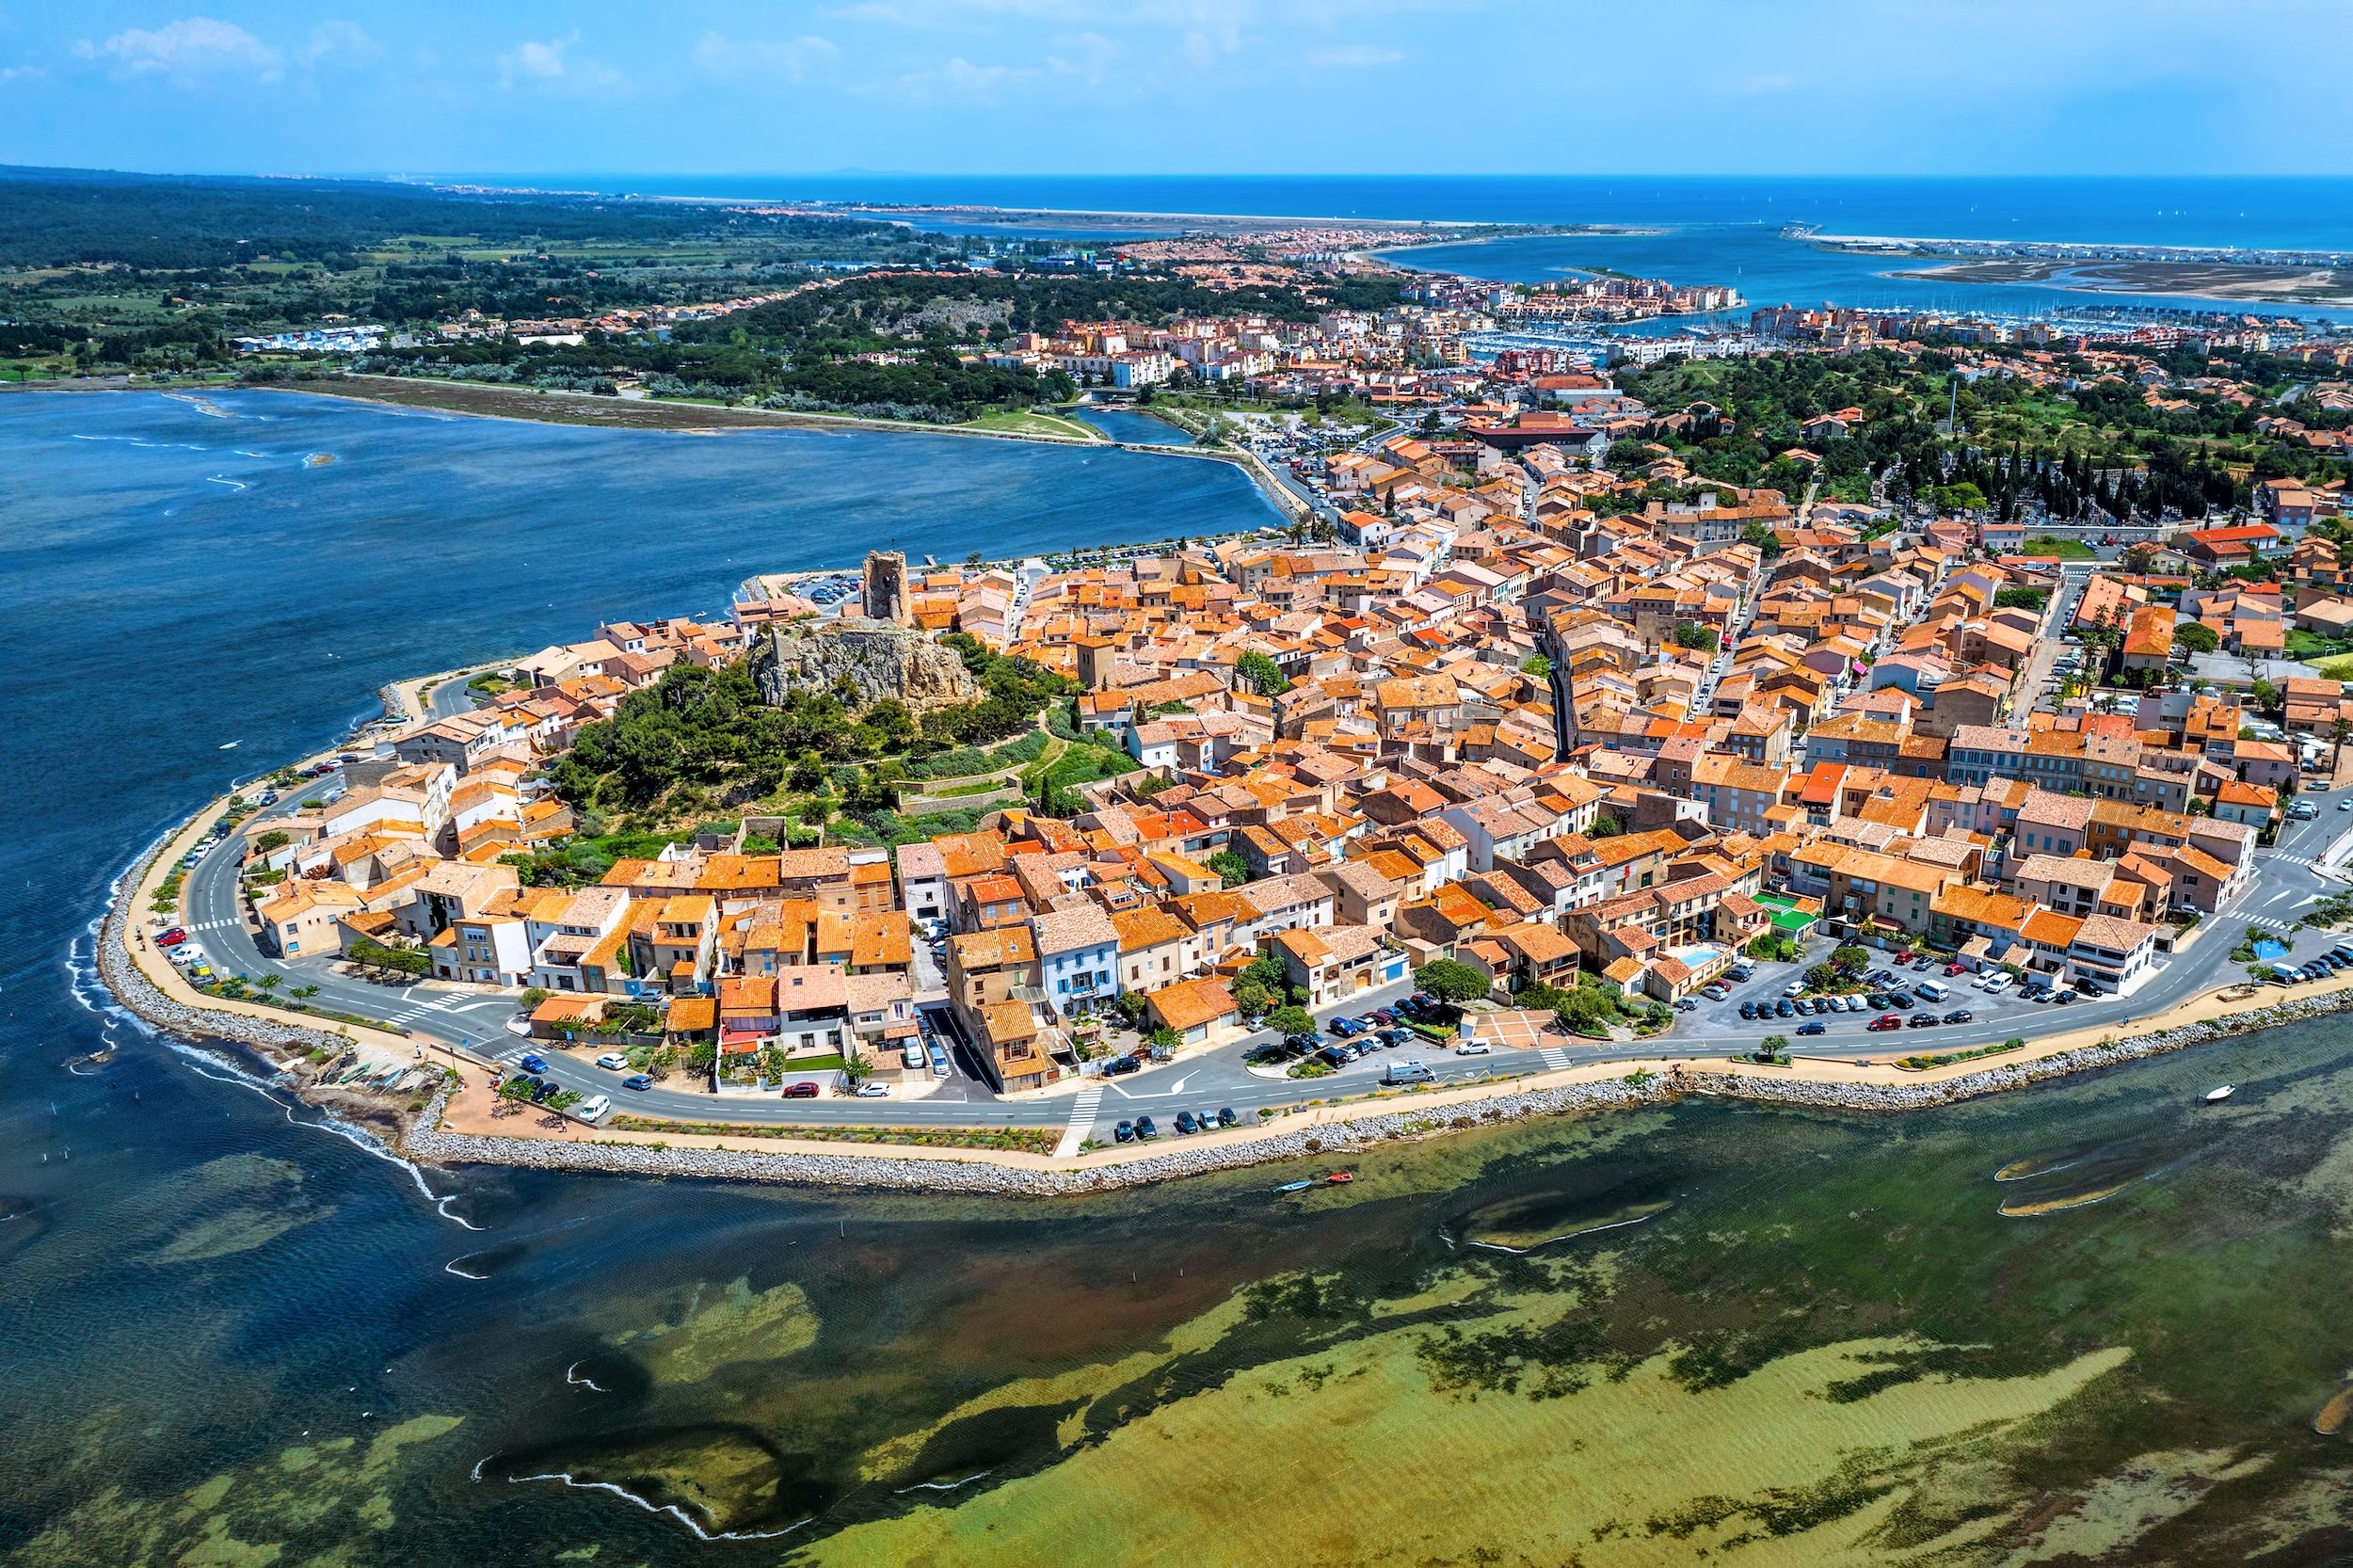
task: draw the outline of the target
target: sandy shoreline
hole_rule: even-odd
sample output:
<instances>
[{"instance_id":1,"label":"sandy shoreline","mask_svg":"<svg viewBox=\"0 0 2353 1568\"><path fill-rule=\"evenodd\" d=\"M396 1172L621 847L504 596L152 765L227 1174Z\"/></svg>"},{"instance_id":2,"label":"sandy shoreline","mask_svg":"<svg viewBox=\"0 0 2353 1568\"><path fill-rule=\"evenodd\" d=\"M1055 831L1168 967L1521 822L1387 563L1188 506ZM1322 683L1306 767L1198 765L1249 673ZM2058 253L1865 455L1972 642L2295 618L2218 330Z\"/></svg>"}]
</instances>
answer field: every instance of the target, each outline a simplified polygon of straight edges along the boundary
<instances>
[{"instance_id":1,"label":"sandy shoreline","mask_svg":"<svg viewBox=\"0 0 2353 1568\"><path fill-rule=\"evenodd\" d=\"M1371 1146L1535 1116L1587 1113L1667 1103L1688 1095L1711 1095L1811 1110L1891 1112L1929 1110L2353 1007L2353 980L2301 985L2278 997L2228 985L2137 1023L2130 1035L2090 1028L2050 1036L2012 1052L1913 1074L1888 1064L1802 1058L1789 1067L1685 1062L1666 1052L1654 1064L1595 1064L1481 1084L1382 1093L1348 1103L1304 1106L1252 1125L1176 1142L1111 1146L1064 1158L1023 1151L645 1131L621 1134L571 1123L553 1130L535 1117L491 1118L487 1064L435 1037L328 1020L198 993L152 946L131 947L128 936L166 873L218 813L219 802L191 818L120 878L101 923L96 954L100 976L121 1005L159 1030L191 1040L226 1039L264 1062L282 1086L306 1100L388 1128L391 1148L422 1163L470 1163L901 1191L1051 1196L1141 1185L1290 1159L1342 1160ZM318 1080L321 1066L352 1056L383 1068L416 1066L420 1049L447 1070L422 1108L415 1088L390 1097L356 1096ZM395 701L435 677L392 687Z\"/></svg>"}]
</instances>

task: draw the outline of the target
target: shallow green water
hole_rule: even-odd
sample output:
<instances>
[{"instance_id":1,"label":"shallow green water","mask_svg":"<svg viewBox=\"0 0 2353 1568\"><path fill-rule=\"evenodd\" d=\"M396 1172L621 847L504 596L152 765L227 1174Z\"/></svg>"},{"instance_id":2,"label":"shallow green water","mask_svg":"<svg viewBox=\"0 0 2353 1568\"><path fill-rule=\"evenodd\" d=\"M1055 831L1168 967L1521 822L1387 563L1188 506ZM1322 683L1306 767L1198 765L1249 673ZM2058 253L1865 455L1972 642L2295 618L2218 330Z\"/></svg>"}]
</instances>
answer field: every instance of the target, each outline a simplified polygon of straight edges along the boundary
<instances>
[{"instance_id":1,"label":"shallow green water","mask_svg":"<svg viewBox=\"0 0 2353 1568\"><path fill-rule=\"evenodd\" d=\"M136 1320L82 1325L117 1352L80 1371L71 1401L41 1356L11 1388L9 1531L17 1562L1025 1562L1357 1563L2306 1562L2351 1549L2353 1449L2313 1423L2353 1372L2353 1042L2326 1023L2236 1041L2071 1084L1901 1120L1815 1115L1709 1101L1602 1120L1484 1129L1368 1156L1353 1187L1274 1196L1283 1167L1069 1205L936 1202L479 1173L456 1206L488 1229L463 1233L404 1196L362 1202L375 1162L354 1150L307 1176L281 1157L220 1153L192 1163L174 1201L124 1192L121 1270L150 1284ZM354 1225L382 1239L374 1288L341 1299L308 1277L329 1235ZM0 1263L38 1288L58 1238L31 1232ZM2197 1096L2225 1079L2242 1087L2223 1107Z\"/></svg>"}]
</instances>

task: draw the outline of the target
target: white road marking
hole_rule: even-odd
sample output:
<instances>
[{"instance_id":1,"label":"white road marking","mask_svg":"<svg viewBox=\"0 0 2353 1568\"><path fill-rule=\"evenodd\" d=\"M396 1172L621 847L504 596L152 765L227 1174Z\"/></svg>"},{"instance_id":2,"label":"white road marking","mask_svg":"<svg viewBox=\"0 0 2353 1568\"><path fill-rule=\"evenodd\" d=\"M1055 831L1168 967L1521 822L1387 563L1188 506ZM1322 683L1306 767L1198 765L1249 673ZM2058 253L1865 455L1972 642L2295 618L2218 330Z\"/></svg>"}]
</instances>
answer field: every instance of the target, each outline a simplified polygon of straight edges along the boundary
<instances>
[{"instance_id":1,"label":"white road marking","mask_svg":"<svg viewBox=\"0 0 2353 1568\"><path fill-rule=\"evenodd\" d=\"M1566 1048L1551 1047L1541 1049L1540 1054L1547 1069L1557 1070L1568 1067L1572 1064Z\"/></svg>"},{"instance_id":2,"label":"white road marking","mask_svg":"<svg viewBox=\"0 0 2353 1568\"><path fill-rule=\"evenodd\" d=\"M1098 1087L1080 1091L1074 1101L1071 1115L1055 1151L1057 1158L1065 1158L1076 1154L1092 1130L1103 1093Z\"/></svg>"}]
</instances>

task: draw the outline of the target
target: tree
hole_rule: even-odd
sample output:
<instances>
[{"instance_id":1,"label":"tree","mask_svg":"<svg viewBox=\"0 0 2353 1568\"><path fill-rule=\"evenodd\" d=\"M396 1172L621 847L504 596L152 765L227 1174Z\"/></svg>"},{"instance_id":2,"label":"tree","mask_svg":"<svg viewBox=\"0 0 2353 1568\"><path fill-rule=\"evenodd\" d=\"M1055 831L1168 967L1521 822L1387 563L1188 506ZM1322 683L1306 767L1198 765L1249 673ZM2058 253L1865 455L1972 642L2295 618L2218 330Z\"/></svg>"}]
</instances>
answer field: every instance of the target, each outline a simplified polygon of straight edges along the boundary
<instances>
[{"instance_id":1,"label":"tree","mask_svg":"<svg viewBox=\"0 0 2353 1568\"><path fill-rule=\"evenodd\" d=\"M1449 959L1437 959L1422 966L1414 972L1417 988L1444 1000L1460 1003L1480 1000L1490 994L1491 982L1484 973L1467 965Z\"/></svg>"},{"instance_id":2,"label":"tree","mask_svg":"<svg viewBox=\"0 0 2353 1568\"><path fill-rule=\"evenodd\" d=\"M252 849L257 854L267 855L286 846L292 842L292 836L287 831L272 829L259 836L252 841Z\"/></svg>"},{"instance_id":3,"label":"tree","mask_svg":"<svg viewBox=\"0 0 2353 1568\"><path fill-rule=\"evenodd\" d=\"M1789 1046L1789 1039L1785 1034L1776 1033L1766 1036L1760 1044L1759 1055L1778 1055L1785 1051Z\"/></svg>"},{"instance_id":4,"label":"tree","mask_svg":"<svg viewBox=\"0 0 2353 1568\"><path fill-rule=\"evenodd\" d=\"M2211 654L2219 647L2220 637L2212 628L2198 622L2190 622L2176 627L2173 634L2175 643L2194 654Z\"/></svg>"},{"instance_id":5,"label":"tree","mask_svg":"<svg viewBox=\"0 0 2353 1568\"><path fill-rule=\"evenodd\" d=\"M1868 950L1859 945L1849 944L1836 947L1831 956L1830 962L1839 969L1851 973L1861 972L1868 968L1870 960Z\"/></svg>"},{"instance_id":6,"label":"tree","mask_svg":"<svg viewBox=\"0 0 2353 1568\"><path fill-rule=\"evenodd\" d=\"M1286 1005L1269 1014L1263 1021L1264 1026L1286 1035L1315 1032L1314 1017L1305 1009L1297 1006Z\"/></svg>"},{"instance_id":7,"label":"tree","mask_svg":"<svg viewBox=\"0 0 2353 1568\"><path fill-rule=\"evenodd\" d=\"M1241 977L1232 984L1230 991L1241 1014L1254 1016L1263 1013L1273 1004L1273 997L1267 987L1256 980Z\"/></svg>"},{"instance_id":8,"label":"tree","mask_svg":"<svg viewBox=\"0 0 2353 1568\"><path fill-rule=\"evenodd\" d=\"M523 1012L530 1012L548 1000L552 993L544 988L534 986L524 990L519 999L519 1005Z\"/></svg>"},{"instance_id":9,"label":"tree","mask_svg":"<svg viewBox=\"0 0 2353 1568\"><path fill-rule=\"evenodd\" d=\"M1535 653L1521 663L1520 668L1522 672L1540 680L1548 679L1552 671L1551 660L1540 653Z\"/></svg>"},{"instance_id":10,"label":"tree","mask_svg":"<svg viewBox=\"0 0 2353 1568\"><path fill-rule=\"evenodd\" d=\"M1291 683L1271 657L1254 648L1241 653L1236 664L1237 677L1248 682L1258 695L1271 696L1279 695L1289 690Z\"/></svg>"},{"instance_id":11,"label":"tree","mask_svg":"<svg viewBox=\"0 0 2353 1568\"><path fill-rule=\"evenodd\" d=\"M1673 627L1673 640L1678 646L1705 652L1714 652L1720 645L1720 634L1715 629L1692 620L1678 620Z\"/></svg>"},{"instance_id":12,"label":"tree","mask_svg":"<svg viewBox=\"0 0 2353 1568\"><path fill-rule=\"evenodd\" d=\"M1250 880L1248 866L1239 855L1229 850L1222 850L1207 858L1207 867L1217 873L1227 887L1241 886Z\"/></svg>"},{"instance_id":13,"label":"tree","mask_svg":"<svg viewBox=\"0 0 2353 1568\"><path fill-rule=\"evenodd\" d=\"M2266 680L2258 678L2250 685L2250 697L2259 711L2269 712L2277 709L2281 700L2281 693L2273 683Z\"/></svg>"}]
</instances>

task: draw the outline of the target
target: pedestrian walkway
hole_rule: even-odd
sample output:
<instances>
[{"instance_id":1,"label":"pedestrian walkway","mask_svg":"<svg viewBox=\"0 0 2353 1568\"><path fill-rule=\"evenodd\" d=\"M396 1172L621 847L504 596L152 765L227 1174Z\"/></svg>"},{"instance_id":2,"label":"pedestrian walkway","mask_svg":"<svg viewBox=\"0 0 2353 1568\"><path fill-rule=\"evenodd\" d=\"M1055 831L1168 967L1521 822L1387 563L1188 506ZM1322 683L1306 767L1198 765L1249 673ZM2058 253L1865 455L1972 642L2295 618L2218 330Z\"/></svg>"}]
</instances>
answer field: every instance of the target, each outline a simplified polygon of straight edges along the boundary
<instances>
[{"instance_id":1,"label":"pedestrian walkway","mask_svg":"<svg viewBox=\"0 0 2353 1568\"><path fill-rule=\"evenodd\" d=\"M1091 1134L1103 1094L1099 1087L1090 1087L1080 1093L1073 1102L1070 1119L1057 1146L1055 1153L1057 1158L1068 1158L1079 1153L1081 1145Z\"/></svg>"},{"instance_id":2,"label":"pedestrian walkway","mask_svg":"<svg viewBox=\"0 0 2353 1568\"><path fill-rule=\"evenodd\" d=\"M2296 922L2275 917L2262 916L2241 917L2245 925L2283 933L2292 933L2296 928Z\"/></svg>"},{"instance_id":3,"label":"pedestrian walkway","mask_svg":"<svg viewBox=\"0 0 2353 1568\"><path fill-rule=\"evenodd\" d=\"M1547 1070L1560 1070L1571 1066L1571 1059L1567 1048L1550 1047L1542 1049L1540 1055Z\"/></svg>"},{"instance_id":4,"label":"pedestrian walkway","mask_svg":"<svg viewBox=\"0 0 2353 1568\"><path fill-rule=\"evenodd\" d=\"M243 924L240 920L233 918L221 918L209 920L186 924L184 929L192 933L225 929Z\"/></svg>"}]
</instances>

